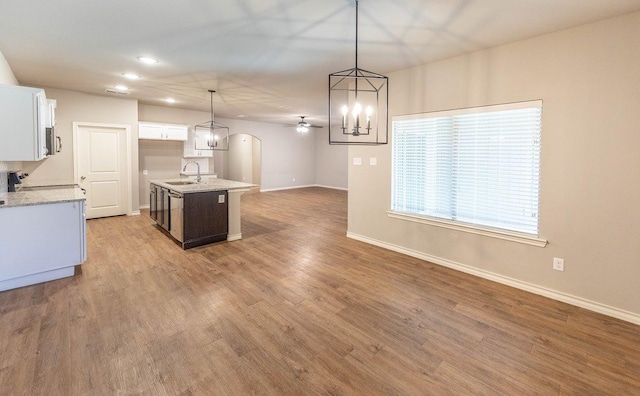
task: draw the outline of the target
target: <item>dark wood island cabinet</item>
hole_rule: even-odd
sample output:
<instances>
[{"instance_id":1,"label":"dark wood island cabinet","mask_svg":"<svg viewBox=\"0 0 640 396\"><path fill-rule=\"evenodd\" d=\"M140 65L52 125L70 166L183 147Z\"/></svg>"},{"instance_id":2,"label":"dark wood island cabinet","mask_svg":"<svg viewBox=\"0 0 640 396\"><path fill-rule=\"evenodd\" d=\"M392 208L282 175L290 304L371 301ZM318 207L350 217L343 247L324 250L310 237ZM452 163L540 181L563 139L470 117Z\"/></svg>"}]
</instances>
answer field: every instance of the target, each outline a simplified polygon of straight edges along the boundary
<instances>
[{"instance_id":1,"label":"dark wood island cabinet","mask_svg":"<svg viewBox=\"0 0 640 396\"><path fill-rule=\"evenodd\" d=\"M210 180L199 182L184 180L174 180L154 181L150 182L150 217L157 223L158 227L169 234L185 249L227 240L231 241L241 239L239 197L255 185L216 178Z\"/></svg>"},{"instance_id":2,"label":"dark wood island cabinet","mask_svg":"<svg viewBox=\"0 0 640 396\"><path fill-rule=\"evenodd\" d=\"M194 247L216 242L227 240L228 228L228 195L227 191L213 191L209 192L201 192L184 194L183 201L183 239L182 244L184 249L188 249Z\"/></svg>"}]
</instances>

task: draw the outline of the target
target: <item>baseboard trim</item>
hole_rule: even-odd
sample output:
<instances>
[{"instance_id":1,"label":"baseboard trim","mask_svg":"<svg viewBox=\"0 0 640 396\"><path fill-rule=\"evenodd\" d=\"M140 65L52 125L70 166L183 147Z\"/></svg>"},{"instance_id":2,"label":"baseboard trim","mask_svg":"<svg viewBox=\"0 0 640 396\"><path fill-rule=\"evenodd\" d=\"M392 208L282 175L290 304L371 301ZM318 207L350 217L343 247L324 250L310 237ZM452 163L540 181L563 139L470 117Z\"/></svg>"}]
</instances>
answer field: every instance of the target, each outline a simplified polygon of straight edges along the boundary
<instances>
[{"instance_id":1,"label":"baseboard trim","mask_svg":"<svg viewBox=\"0 0 640 396\"><path fill-rule=\"evenodd\" d=\"M149 209L150 207L150 205L148 204L146 205L141 205L140 204L139 209Z\"/></svg>"},{"instance_id":2,"label":"baseboard trim","mask_svg":"<svg viewBox=\"0 0 640 396\"><path fill-rule=\"evenodd\" d=\"M348 189L337 187L328 186L324 185L313 184L311 185L307 185L295 186L278 188L268 189L261 189L260 192L270 192L288 190L305 188L316 187L340 190L347 191Z\"/></svg>"},{"instance_id":3,"label":"baseboard trim","mask_svg":"<svg viewBox=\"0 0 640 396\"><path fill-rule=\"evenodd\" d=\"M344 191L348 191L348 188L337 187L333 186L322 185L316 184L315 187L317 187L331 189Z\"/></svg>"},{"instance_id":4,"label":"baseboard trim","mask_svg":"<svg viewBox=\"0 0 640 396\"><path fill-rule=\"evenodd\" d=\"M236 234L229 234L227 237L227 241L232 241L241 240L242 238L242 234L240 233Z\"/></svg>"},{"instance_id":5,"label":"baseboard trim","mask_svg":"<svg viewBox=\"0 0 640 396\"><path fill-rule=\"evenodd\" d=\"M299 189L304 188L313 187L316 185L302 185L298 186L295 186L285 187L266 189L261 189L260 192L270 192L288 190Z\"/></svg>"},{"instance_id":6,"label":"baseboard trim","mask_svg":"<svg viewBox=\"0 0 640 396\"><path fill-rule=\"evenodd\" d=\"M133 211L128 214L128 216L136 216L141 215L141 214L140 210L136 210L138 211Z\"/></svg>"},{"instance_id":7,"label":"baseboard trim","mask_svg":"<svg viewBox=\"0 0 640 396\"><path fill-rule=\"evenodd\" d=\"M356 240L390 250L413 257L489 280L546 297L615 318L635 324L640 325L640 314L635 313L609 306L596 302L522 281L446 259L434 256L400 246L381 241L353 233L347 231L347 237Z\"/></svg>"}]
</instances>

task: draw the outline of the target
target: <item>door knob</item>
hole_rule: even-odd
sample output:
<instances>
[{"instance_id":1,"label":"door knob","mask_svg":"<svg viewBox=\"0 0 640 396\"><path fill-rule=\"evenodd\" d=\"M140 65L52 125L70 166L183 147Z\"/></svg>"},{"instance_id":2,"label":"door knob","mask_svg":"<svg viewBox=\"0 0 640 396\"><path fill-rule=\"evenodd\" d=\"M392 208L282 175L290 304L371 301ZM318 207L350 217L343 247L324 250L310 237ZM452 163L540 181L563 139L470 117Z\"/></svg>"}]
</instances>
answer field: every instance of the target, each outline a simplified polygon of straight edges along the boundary
<instances>
[{"instance_id":1,"label":"door knob","mask_svg":"<svg viewBox=\"0 0 640 396\"><path fill-rule=\"evenodd\" d=\"M85 176L80 176L82 177L79 179L84 180L87 178Z\"/></svg>"}]
</instances>

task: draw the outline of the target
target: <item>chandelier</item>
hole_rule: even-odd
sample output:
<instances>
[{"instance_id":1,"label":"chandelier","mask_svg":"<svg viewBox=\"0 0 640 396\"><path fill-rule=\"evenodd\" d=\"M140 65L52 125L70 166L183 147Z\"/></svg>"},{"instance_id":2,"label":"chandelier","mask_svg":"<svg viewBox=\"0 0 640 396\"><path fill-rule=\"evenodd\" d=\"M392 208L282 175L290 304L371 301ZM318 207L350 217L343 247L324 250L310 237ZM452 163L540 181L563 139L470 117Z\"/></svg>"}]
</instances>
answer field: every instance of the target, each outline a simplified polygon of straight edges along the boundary
<instances>
[{"instance_id":1,"label":"chandelier","mask_svg":"<svg viewBox=\"0 0 640 396\"><path fill-rule=\"evenodd\" d=\"M356 4L355 43L355 67L345 70L329 74L329 144L345 144L378 145L388 143L388 78L380 74L365 70L358 67L358 0L354 0Z\"/></svg>"},{"instance_id":2,"label":"chandelier","mask_svg":"<svg viewBox=\"0 0 640 396\"><path fill-rule=\"evenodd\" d=\"M195 150L212 150L229 151L229 128L214 121L213 100L213 93L217 92L214 90L208 90L211 98L211 120L205 123L199 124L194 127L195 139Z\"/></svg>"}]
</instances>

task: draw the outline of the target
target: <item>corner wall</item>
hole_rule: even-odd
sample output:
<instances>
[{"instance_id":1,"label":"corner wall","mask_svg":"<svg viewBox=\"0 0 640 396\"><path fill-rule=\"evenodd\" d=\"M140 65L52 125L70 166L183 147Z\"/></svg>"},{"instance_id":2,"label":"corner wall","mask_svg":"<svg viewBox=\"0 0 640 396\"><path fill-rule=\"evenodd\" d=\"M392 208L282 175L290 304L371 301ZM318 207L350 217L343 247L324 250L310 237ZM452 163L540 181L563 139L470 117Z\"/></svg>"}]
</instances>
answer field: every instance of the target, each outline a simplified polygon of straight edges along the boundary
<instances>
[{"instance_id":1,"label":"corner wall","mask_svg":"<svg viewBox=\"0 0 640 396\"><path fill-rule=\"evenodd\" d=\"M348 146L344 145L329 145L328 127L309 131L315 135L316 157L316 164L315 181L317 185L321 186L346 190L348 187Z\"/></svg>"},{"instance_id":2,"label":"corner wall","mask_svg":"<svg viewBox=\"0 0 640 396\"><path fill-rule=\"evenodd\" d=\"M19 83L14 74L10 66L0 50L0 84L19 85Z\"/></svg>"},{"instance_id":3,"label":"corner wall","mask_svg":"<svg viewBox=\"0 0 640 396\"><path fill-rule=\"evenodd\" d=\"M129 125L131 129L131 160L132 212L138 212L138 144L137 121L138 117L137 100L94 95L59 89L42 87L45 91L47 98L57 100L56 117L56 132L62 138L63 148L60 153L38 162L22 162L22 169L31 175L23 181L25 185L37 185L70 184L74 183L73 132L73 122L85 122Z\"/></svg>"},{"instance_id":4,"label":"corner wall","mask_svg":"<svg viewBox=\"0 0 640 396\"><path fill-rule=\"evenodd\" d=\"M19 83L4 56L0 51L0 84L19 85ZM7 177L5 171L13 169L16 169L21 167L20 163L14 162L10 162L0 161L0 193L7 191Z\"/></svg>"},{"instance_id":5,"label":"corner wall","mask_svg":"<svg viewBox=\"0 0 640 396\"><path fill-rule=\"evenodd\" d=\"M640 156L637 151L640 146L640 49L636 42L640 34L640 12L627 15L390 74L390 116L536 99L543 99L540 237L549 240L548 247L540 248L463 232L389 218L391 187L391 144L381 147L349 147L349 158L363 157L363 166L349 166L349 206L348 229L351 236L495 280L556 298L640 324L640 250L637 245L640 240ZM565 272L552 271L553 256L566 259ZM378 157L378 166L370 166L367 157Z\"/></svg>"}]
</instances>

